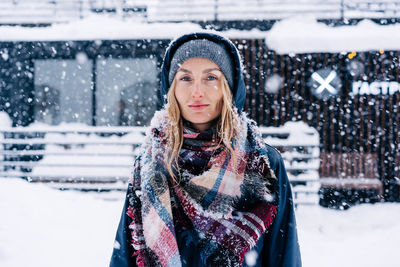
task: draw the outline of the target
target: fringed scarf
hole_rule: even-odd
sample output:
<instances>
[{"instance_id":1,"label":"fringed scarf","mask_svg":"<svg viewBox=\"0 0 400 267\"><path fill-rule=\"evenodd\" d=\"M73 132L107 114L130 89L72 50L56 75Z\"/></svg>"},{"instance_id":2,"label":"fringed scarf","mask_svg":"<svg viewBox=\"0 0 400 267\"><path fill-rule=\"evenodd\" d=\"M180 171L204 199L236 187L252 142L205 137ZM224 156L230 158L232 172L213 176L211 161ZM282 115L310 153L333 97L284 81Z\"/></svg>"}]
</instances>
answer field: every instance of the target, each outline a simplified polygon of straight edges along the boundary
<instances>
[{"instance_id":1,"label":"fringed scarf","mask_svg":"<svg viewBox=\"0 0 400 267\"><path fill-rule=\"evenodd\" d=\"M184 141L179 160L180 171L177 175L180 183L173 182L165 167L163 160L166 142L165 137L166 111L160 111L155 116L152 123L152 130L147 135L141 155L135 163L134 174L129 186L129 206L126 214L133 220L129 227L132 234L132 241L138 266L182 266L177 242L175 225L179 218L174 218L174 210L178 208L185 214L185 220L190 222L186 226L192 228L200 239L196 244L204 265L213 266L240 266L244 259L245 254L253 248L261 236L267 232L277 213L271 185L276 179L270 167L262 139L255 124L242 114L239 133L234 145L235 158L231 156L228 150L218 142L218 134L213 130L198 133L188 128L184 128Z\"/></svg>"}]
</instances>

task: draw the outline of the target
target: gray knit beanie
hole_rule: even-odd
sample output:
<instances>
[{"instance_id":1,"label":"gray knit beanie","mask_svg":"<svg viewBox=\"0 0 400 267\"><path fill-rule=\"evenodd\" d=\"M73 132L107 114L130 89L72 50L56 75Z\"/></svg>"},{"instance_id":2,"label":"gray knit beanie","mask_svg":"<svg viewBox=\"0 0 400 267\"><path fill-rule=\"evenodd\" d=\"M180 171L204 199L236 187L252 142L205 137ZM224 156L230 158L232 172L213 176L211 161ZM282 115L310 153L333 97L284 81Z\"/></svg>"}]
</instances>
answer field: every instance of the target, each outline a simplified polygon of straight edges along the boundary
<instances>
[{"instance_id":1,"label":"gray knit beanie","mask_svg":"<svg viewBox=\"0 0 400 267\"><path fill-rule=\"evenodd\" d=\"M228 84L232 90L234 82L233 73L234 69L231 56L229 55L227 50L221 45L209 40L205 39L194 39L196 40L191 40L181 45L175 52L171 61L169 73L169 84L172 84L172 82L178 69L183 62L190 58L196 58L196 57L209 59L219 66L219 67L227 80Z\"/></svg>"}]
</instances>

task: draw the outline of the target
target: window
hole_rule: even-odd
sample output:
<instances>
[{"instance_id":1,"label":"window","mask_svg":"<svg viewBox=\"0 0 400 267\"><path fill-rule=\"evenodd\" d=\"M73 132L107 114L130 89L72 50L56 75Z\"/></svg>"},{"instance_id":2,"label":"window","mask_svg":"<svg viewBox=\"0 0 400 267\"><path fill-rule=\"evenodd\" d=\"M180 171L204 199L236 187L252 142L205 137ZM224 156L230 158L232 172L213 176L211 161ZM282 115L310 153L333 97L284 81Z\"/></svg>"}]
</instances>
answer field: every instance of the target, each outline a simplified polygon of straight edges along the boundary
<instances>
[{"instance_id":1,"label":"window","mask_svg":"<svg viewBox=\"0 0 400 267\"><path fill-rule=\"evenodd\" d=\"M34 60L34 67L35 72L34 81L35 90L34 107L34 111L35 121L43 122L51 125L55 125L61 122L75 122L84 123L90 125L92 121L92 61L88 60L84 62L79 62L75 60L61 60Z\"/></svg>"},{"instance_id":2,"label":"window","mask_svg":"<svg viewBox=\"0 0 400 267\"><path fill-rule=\"evenodd\" d=\"M98 59L97 64L96 89L96 125L110 125L137 126L148 125L156 109L157 103L157 69L156 60L149 58L133 58L129 59Z\"/></svg>"}]
</instances>

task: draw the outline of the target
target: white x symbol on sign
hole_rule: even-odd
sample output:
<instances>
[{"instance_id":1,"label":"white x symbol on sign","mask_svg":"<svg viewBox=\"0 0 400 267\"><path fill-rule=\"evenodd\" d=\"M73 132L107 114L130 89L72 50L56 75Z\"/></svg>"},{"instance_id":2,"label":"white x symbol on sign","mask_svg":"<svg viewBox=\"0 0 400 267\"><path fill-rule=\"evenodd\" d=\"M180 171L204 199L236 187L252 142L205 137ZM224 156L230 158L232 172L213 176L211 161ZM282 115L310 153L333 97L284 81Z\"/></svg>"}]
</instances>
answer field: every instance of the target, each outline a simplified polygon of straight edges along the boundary
<instances>
[{"instance_id":1,"label":"white x symbol on sign","mask_svg":"<svg viewBox=\"0 0 400 267\"><path fill-rule=\"evenodd\" d=\"M314 72L311 77L316 81L320 83L320 86L317 88L316 93L320 94L321 93L326 89L327 90L332 94L337 94L338 92L334 87L330 85L330 83L337 75L335 71L331 71L326 79L322 78L318 73Z\"/></svg>"}]
</instances>

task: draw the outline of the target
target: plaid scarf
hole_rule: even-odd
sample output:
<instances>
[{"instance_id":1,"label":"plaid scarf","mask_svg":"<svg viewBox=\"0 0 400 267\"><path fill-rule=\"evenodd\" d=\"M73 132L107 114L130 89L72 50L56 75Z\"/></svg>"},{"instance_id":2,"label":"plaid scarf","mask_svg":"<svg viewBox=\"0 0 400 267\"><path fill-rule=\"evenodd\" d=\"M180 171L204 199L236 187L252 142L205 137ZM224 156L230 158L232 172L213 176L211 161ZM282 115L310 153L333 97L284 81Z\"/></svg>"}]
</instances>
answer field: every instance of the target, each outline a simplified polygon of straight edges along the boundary
<instances>
[{"instance_id":1,"label":"plaid scarf","mask_svg":"<svg viewBox=\"0 0 400 267\"><path fill-rule=\"evenodd\" d=\"M269 189L274 188L271 184L275 181L274 173L270 168L263 142L255 124L244 116L240 117L241 129L234 145L235 157L231 156L227 149L217 141L218 136L214 129L199 133L188 128L184 128L184 142L181 150L179 163L180 171L177 175L179 183L173 181L165 168L163 157L166 142L164 132L167 119L165 112L161 111L156 114L151 132L147 136L141 155L136 161L133 178L130 182L128 194L129 202L127 214L132 220L130 228L138 266L182 266L176 237L177 231L176 224L184 222L184 228L194 230L198 238L196 244L204 265L211 266L240 266L244 259L245 254L253 248L261 236L266 233L276 216L277 208Z\"/></svg>"}]
</instances>

